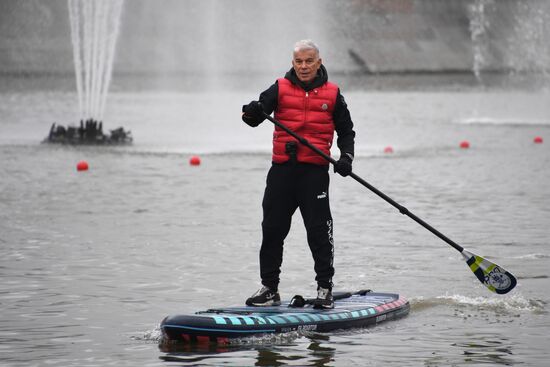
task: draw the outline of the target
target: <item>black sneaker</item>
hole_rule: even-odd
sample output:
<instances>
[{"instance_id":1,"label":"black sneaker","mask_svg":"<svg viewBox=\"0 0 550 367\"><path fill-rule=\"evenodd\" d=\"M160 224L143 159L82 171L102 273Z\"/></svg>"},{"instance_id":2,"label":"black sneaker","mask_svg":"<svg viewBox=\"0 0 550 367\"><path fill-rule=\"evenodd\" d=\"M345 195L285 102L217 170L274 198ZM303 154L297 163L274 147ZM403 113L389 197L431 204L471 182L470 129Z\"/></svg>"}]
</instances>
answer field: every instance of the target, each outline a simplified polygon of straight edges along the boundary
<instances>
[{"instance_id":1,"label":"black sneaker","mask_svg":"<svg viewBox=\"0 0 550 367\"><path fill-rule=\"evenodd\" d=\"M330 289L326 289L321 287L318 287L318 293L317 298L313 300L312 304L315 309L333 309L334 307L334 302L332 292Z\"/></svg>"},{"instance_id":2,"label":"black sneaker","mask_svg":"<svg viewBox=\"0 0 550 367\"><path fill-rule=\"evenodd\" d=\"M264 286L250 297L246 301L246 305L251 306L265 307L270 306L278 306L281 304L280 297L279 293L276 291L272 291L269 287Z\"/></svg>"}]
</instances>

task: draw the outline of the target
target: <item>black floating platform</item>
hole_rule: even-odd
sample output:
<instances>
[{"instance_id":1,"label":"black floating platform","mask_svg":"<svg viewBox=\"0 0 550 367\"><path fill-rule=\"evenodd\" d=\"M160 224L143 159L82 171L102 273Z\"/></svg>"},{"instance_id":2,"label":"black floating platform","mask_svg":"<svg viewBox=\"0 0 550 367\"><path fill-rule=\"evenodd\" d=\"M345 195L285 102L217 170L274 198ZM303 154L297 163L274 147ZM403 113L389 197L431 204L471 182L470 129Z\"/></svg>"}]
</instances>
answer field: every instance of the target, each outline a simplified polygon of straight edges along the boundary
<instances>
[{"instance_id":1,"label":"black floating platform","mask_svg":"<svg viewBox=\"0 0 550 367\"><path fill-rule=\"evenodd\" d=\"M84 123L82 120L79 127L69 125L68 127L53 123L50 129L49 135L43 141L43 143L78 145L127 145L132 144L133 140L131 132L121 127L111 130L109 134L104 134L103 129L102 122L98 122L94 120L88 120Z\"/></svg>"}]
</instances>

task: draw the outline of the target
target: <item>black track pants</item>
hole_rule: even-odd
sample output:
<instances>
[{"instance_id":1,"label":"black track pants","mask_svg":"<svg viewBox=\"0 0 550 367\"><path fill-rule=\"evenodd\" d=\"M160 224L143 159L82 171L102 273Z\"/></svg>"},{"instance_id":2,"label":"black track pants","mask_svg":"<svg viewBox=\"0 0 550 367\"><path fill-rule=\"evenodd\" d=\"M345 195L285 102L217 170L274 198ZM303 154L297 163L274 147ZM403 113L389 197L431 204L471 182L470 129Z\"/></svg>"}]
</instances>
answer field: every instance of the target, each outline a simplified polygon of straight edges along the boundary
<instances>
[{"instance_id":1,"label":"black track pants","mask_svg":"<svg viewBox=\"0 0 550 367\"><path fill-rule=\"evenodd\" d=\"M329 176L327 166L322 166L310 164L287 164L273 164L268 174L263 201L263 220L262 224L263 238L260 253L260 269L262 284L277 290L283 255L283 243L290 229L292 215L299 207L306 228L308 243L314 259L317 284L324 288L332 288L332 278L334 274L333 261L333 231L328 192L329 186Z\"/></svg>"}]
</instances>

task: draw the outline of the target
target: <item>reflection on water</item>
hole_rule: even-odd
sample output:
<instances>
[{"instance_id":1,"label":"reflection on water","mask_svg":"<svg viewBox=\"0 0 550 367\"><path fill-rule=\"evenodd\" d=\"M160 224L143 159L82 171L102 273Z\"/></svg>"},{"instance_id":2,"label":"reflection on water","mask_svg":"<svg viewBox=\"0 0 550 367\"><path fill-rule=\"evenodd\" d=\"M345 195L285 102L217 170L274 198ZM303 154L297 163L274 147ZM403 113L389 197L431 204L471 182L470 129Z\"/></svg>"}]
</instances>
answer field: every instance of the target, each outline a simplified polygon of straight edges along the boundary
<instances>
[{"instance_id":1,"label":"reflection on water","mask_svg":"<svg viewBox=\"0 0 550 367\"><path fill-rule=\"evenodd\" d=\"M248 359L255 359L253 365L258 366L279 366L292 364L297 365L319 366L319 367L331 365L334 361L336 349L327 345L330 341L329 336L316 336L315 338L307 337L306 340L298 344L285 342L271 343L262 343L258 344L252 343L237 345L195 344L171 343L163 343L159 344L159 349L165 353L160 359L167 362L180 362L191 363L202 362L215 363L221 359L226 360L238 361L240 352L246 353ZM244 364L248 365L249 361Z\"/></svg>"},{"instance_id":2,"label":"reflection on water","mask_svg":"<svg viewBox=\"0 0 550 367\"><path fill-rule=\"evenodd\" d=\"M240 361L244 365L267 366L296 365L321 366L329 366L340 360L336 358L337 350L342 348L346 343L325 335L314 335L293 343L279 343L259 345L232 345L218 346L214 344L163 344L159 345L160 350L165 353L159 358L166 362L179 362L186 365L200 362L210 365L215 365L222 362L237 366ZM475 332L467 332L461 335L451 331L450 335L455 341L447 345L457 353L443 353L437 350L423 360L423 365L435 366L483 364L496 365L514 365L518 363L514 358L514 342L497 332L489 334L485 331ZM366 349L379 347L375 345L364 345L360 343L356 345ZM410 361L400 365L414 364L415 357L411 356ZM399 348L394 345L390 344L385 347L396 348L396 354L400 353ZM384 362L391 363L392 357L387 357ZM354 331L347 336L361 335ZM361 365L371 363L364 359ZM408 338L409 342L415 343L414 338ZM340 337L345 336L341 331Z\"/></svg>"},{"instance_id":3,"label":"reflection on water","mask_svg":"<svg viewBox=\"0 0 550 367\"><path fill-rule=\"evenodd\" d=\"M471 364L473 363L499 365L514 365L517 363L509 356L513 355L513 344L506 338L499 335L486 335L473 333L463 336L467 339L463 342L457 342L450 345L459 349L459 350L463 350L464 356L463 361Z\"/></svg>"}]
</instances>

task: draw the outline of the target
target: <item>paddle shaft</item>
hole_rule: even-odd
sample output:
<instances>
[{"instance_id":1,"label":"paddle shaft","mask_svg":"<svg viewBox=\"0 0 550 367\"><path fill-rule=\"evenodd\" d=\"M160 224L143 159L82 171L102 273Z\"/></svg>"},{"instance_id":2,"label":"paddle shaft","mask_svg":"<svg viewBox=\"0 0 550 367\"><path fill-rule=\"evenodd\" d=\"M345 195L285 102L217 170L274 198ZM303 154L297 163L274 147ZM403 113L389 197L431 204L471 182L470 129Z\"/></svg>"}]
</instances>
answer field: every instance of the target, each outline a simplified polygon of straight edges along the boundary
<instances>
[{"instance_id":1,"label":"paddle shaft","mask_svg":"<svg viewBox=\"0 0 550 367\"><path fill-rule=\"evenodd\" d=\"M352 172L348 175L393 206L398 209L401 214L406 215L438 237L457 250L457 251L461 252L465 249L456 243L410 211L405 207L401 205L391 198L354 173ZM277 126L285 131L290 135L296 139L302 144L321 156L326 160L334 165L336 164L336 160L326 154L318 148L311 144L308 140L297 134L268 114L264 113L264 117L265 117Z\"/></svg>"}]
</instances>

